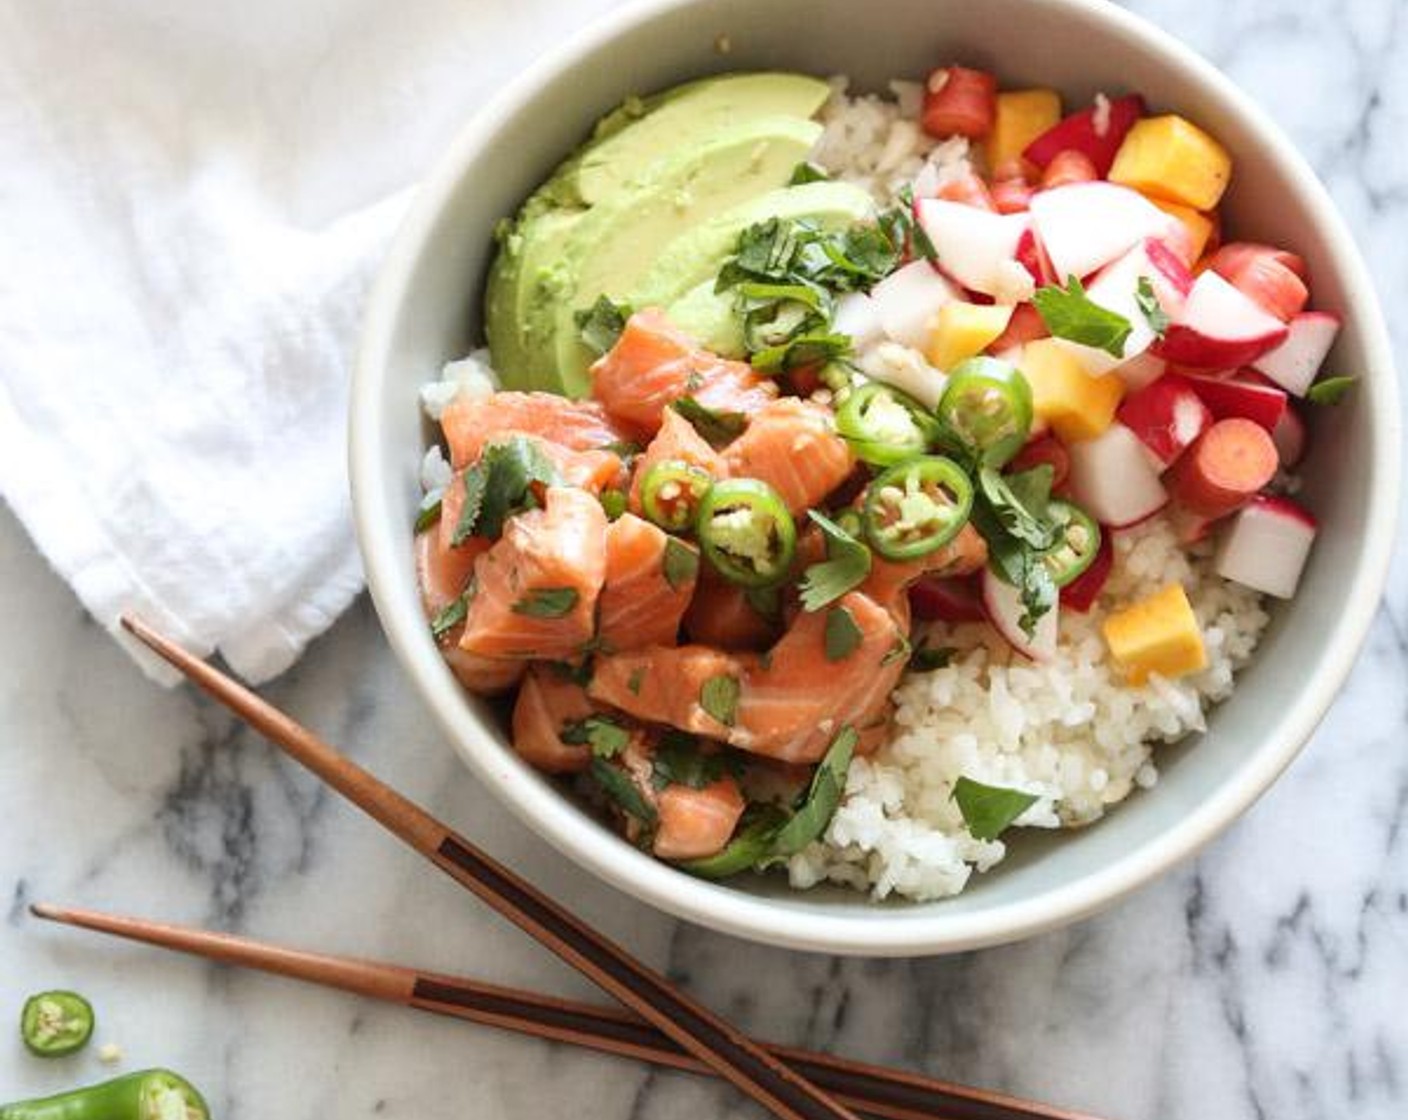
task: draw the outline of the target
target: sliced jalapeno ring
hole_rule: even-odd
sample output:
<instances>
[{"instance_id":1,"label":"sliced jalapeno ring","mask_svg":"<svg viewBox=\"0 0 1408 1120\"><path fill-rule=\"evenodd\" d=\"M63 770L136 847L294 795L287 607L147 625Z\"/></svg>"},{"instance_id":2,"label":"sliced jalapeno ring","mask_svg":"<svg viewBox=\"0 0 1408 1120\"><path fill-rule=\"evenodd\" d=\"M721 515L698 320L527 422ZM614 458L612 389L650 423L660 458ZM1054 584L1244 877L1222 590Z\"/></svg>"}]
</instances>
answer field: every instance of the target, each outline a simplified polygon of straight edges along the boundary
<instances>
[{"instance_id":1,"label":"sliced jalapeno ring","mask_svg":"<svg viewBox=\"0 0 1408 1120\"><path fill-rule=\"evenodd\" d=\"M32 1053L46 1057L62 1056L76 1052L88 1042L93 1032L95 1021L94 1011L87 999L75 992L63 990L53 990L39 993L30 997L22 1007L20 1028L23 1042Z\"/></svg>"},{"instance_id":2,"label":"sliced jalapeno ring","mask_svg":"<svg viewBox=\"0 0 1408 1120\"><path fill-rule=\"evenodd\" d=\"M1083 510L1073 504L1054 498L1048 505L1049 516L1065 523L1058 543L1043 554L1042 559L1058 589L1072 582L1085 572L1094 560L1101 546L1101 531L1097 522Z\"/></svg>"},{"instance_id":3,"label":"sliced jalapeno ring","mask_svg":"<svg viewBox=\"0 0 1408 1120\"><path fill-rule=\"evenodd\" d=\"M887 559L906 560L926 555L944 546L960 531L969 518L973 499L972 483L962 468L953 460L940 456L924 456L892 467L873 480L868 489L864 505L863 519L866 536L875 551Z\"/></svg>"},{"instance_id":4,"label":"sliced jalapeno ring","mask_svg":"<svg viewBox=\"0 0 1408 1120\"><path fill-rule=\"evenodd\" d=\"M1000 467L1013 458L1026 443L1033 421L1033 403L1031 387L1021 372L1009 363L989 357L980 356L965 360L954 367L937 408L938 419L946 433L957 445L957 449L989 466Z\"/></svg>"},{"instance_id":5,"label":"sliced jalapeno ring","mask_svg":"<svg viewBox=\"0 0 1408 1120\"><path fill-rule=\"evenodd\" d=\"M716 571L729 581L744 587L767 587L779 583L788 576L795 549L797 528L783 499L771 486L754 479L731 479L714 484L700 503L696 532L704 554Z\"/></svg>"},{"instance_id":6,"label":"sliced jalapeno ring","mask_svg":"<svg viewBox=\"0 0 1408 1120\"><path fill-rule=\"evenodd\" d=\"M861 460L875 466L890 466L926 452L934 446L939 435L939 425L919 402L889 385L871 381L849 392L836 414L837 429Z\"/></svg>"},{"instance_id":7,"label":"sliced jalapeno ring","mask_svg":"<svg viewBox=\"0 0 1408 1120\"><path fill-rule=\"evenodd\" d=\"M712 477L702 469L682 460L665 460L650 467L642 478L641 491L642 506L648 519L667 531L678 532L688 528L694 523L701 501L713 483Z\"/></svg>"}]
</instances>

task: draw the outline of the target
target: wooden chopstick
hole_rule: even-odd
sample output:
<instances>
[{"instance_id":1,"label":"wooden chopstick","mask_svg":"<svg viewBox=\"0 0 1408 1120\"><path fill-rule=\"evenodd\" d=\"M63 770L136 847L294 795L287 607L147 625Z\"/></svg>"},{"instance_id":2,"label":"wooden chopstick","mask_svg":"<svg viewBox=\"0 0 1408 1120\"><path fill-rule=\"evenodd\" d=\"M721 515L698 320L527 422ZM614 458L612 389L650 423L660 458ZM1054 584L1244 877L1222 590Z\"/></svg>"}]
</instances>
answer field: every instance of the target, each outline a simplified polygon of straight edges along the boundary
<instances>
[{"instance_id":1,"label":"wooden chopstick","mask_svg":"<svg viewBox=\"0 0 1408 1120\"><path fill-rule=\"evenodd\" d=\"M387 963L339 957L278 946L229 934L82 909L35 903L30 910L37 917L415 1008L695 1073L714 1072L639 1017L623 1012L444 974L430 973ZM762 1043L770 1053L849 1106L879 1120L1093 1120L1072 1112L889 1068L855 1062L816 1052Z\"/></svg>"},{"instance_id":2,"label":"wooden chopstick","mask_svg":"<svg viewBox=\"0 0 1408 1120\"><path fill-rule=\"evenodd\" d=\"M782 1120L856 1120L853 1113L674 985L418 806L345 757L318 736L240 684L131 616L122 616L123 627L290 756L435 865L723 1077Z\"/></svg>"}]
</instances>

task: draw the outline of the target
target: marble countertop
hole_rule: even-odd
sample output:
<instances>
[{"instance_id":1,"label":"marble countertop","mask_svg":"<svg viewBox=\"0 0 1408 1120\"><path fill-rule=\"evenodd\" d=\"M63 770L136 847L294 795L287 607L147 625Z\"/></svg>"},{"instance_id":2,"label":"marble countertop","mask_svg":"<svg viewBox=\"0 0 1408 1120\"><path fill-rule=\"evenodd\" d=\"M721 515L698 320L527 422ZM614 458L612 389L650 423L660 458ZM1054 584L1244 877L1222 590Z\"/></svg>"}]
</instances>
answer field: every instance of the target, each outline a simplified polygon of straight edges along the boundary
<instances>
[{"instance_id":1,"label":"marble countertop","mask_svg":"<svg viewBox=\"0 0 1408 1120\"><path fill-rule=\"evenodd\" d=\"M751 945L670 920L587 878L512 819L453 758L398 670L364 599L268 695L754 1033L1132 1120L1400 1120L1408 1109L1408 688L1408 568L1401 548L1388 597L1349 685L1307 751L1262 803L1199 858L1099 918L1016 946L944 959L880 962L795 954ZM102 1016L97 1039L123 1047L122 1070L170 1064L204 1087L220 1120L381 1116L506 1118L571 1110L575 1120L758 1115L732 1092L704 1081L107 941L34 923L26 905L37 898L125 910L592 998L588 984L457 890L201 698L149 685L45 566L7 511L0 511L0 660L0 1100L49 1091L108 1073L93 1053L47 1065L26 1056L8 1025L23 995L41 986L70 985L93 995ZM1391 310L1408 294L1408 6L1401 0L1257 0L1239 5L1142 0L1131 5L1204 51L1278 118L1323 176L1362 244ZM580 24L608 0L549 6L485 1L458 12L458 35L481 38L502 74L540 49L539 30Z\"/></svg>"}]
</instances>

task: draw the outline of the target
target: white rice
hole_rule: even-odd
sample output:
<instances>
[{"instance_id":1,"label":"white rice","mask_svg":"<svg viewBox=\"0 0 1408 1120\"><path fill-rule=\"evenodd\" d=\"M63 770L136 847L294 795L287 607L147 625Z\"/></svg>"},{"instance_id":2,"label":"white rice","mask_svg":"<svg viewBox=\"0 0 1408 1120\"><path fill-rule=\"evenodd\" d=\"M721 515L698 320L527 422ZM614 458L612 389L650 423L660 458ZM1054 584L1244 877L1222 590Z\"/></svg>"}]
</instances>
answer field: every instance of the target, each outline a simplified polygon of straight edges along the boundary
<instances>
[{"instance_id":1,"label":"white rice","mask_svg":"<svg viewBox=\"0 0 1408 1120\"><path fill-rule=\"evenodd\" d=\"M896 692L895 737L872 757L852 763L843 801L822 839L789 861L791 884L802 889L827 880L883 896L930 899L957 894L975 871L987 871L1007 854L1003 841L978 841L969 834L951 792L959 777L1034 794L1039 798L1017 821L1016 826L1049 829L1089 824L1138 788L1157 782L1154 748L1204 728L1204 709L1232 693L1234 672L1248 661L1268 620L1257 593L1223 580L1211 571L1210 546L1183 548L1162 516L1137 529L1115 535L1115 571L1093 612L1062 614L1057 655L1041 666L1022 659L987 625L933 626L927 644L956 650L947 668L908 675ZM936 147L910 126L918 106L875 97L847 98L840 82L824 113L826 127L817 159L835 175L864 187L884 202L915 175L951 175L966 166L966 152L948 144ZM1202 629L1209 665L1203 672L1174 681L1154 677L1143 687L1128 686L1110 660L1100 625L1109 612L1152 594L1172 582L1183 584Z\"/></svg>"}]
</instances>

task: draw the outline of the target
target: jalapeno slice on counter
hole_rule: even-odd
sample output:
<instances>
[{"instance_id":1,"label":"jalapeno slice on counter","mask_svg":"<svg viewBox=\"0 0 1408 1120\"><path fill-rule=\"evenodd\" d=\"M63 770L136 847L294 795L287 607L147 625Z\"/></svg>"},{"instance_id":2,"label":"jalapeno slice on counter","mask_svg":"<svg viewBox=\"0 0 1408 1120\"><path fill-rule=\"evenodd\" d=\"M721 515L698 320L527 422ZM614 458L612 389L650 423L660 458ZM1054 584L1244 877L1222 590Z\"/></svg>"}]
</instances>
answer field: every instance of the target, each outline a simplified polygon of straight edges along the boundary
<instances>
[{"instance_id":1,"label":"jalapeno slice on counter","mask_svg":"<svg viewBox=\"0 0 1408 1120\"><path fill-rule=\"evenodd\" d=\"M1011 364L993 358L980 356L964 360L953 368L937 409L938 418L947 435L961 451L986 465L1000 467L1014 457L1026 443L1033 421L1033 404L1031 388L1025 377Z\"/></svg>"},{"instance_id":2,"label":"jalapeno slice on counter","mask_svg":"<svg viewBox=\"0 0 1408 1120\"><path fill-rule=\"evenodd\" d=\"M874 466L890 466L929 451L937 441L940 432L936 420L921 404L902 392L880 382L868 382L849 392L836 414L837 429L850 445L858 458Z\"/></svg>"},{"instance_id":3,"label":"jalapeno slice on counter","mask_svg":"<svg viewBox=\"0 0 1408 1120\"><path fill-rule=\"evenodd\" d=\"M794 521L783 499L772 487L758 480L745 478L721 481L713 485L700 503L696 531L704 555L719 574L731 582L744 587L767 587L779 583L788 575L795 550L796 530Z\"/></svg>"},{"instance_id":4,"label":"jalapeno slice on counter","mask_svg":"<svg viewBox=\"0 0 1408 1120\"><path fill-rule=\"evenodd\" d=\"M973 500L972 483L962 468L953 460L940 456L923 456L892 467L871 482L862 511L865 534L874 550L887 559L906 560L926 555L948 543L967 523Z\"/></svg>"},{"instance_id":5,"label":"jalapeno slice on counter","mask_svg":"<svg viewBox=\"0 0 1408 1120\"><path fill-rule=\"evenodd\" d=\"M673 532L685 530L694 524L702 500L713 484L713 479L707 472L689 463L679 460L666 460L651 466L643 477L641 485L641 502L647 518L663 529Z\"/></svg>"},{"instance_id":6,"label":"jalapeno slice on counter","mask_svg":"<svg viewBox=\"0 0 1408 1120\"><path fill-rule=\"evenodd\" d=\"M25 1002L21 1014L20 1028L23 1042L32 1053L46 1057L62 1056L76 1052L89 1042L95 1023L95 1015L91 1004L82 996L72 991L52 990L33 995Z\"/></svg>"},{"instance_id":7,"label":"jalapeno slice on counter","mask_svg":"<svg viewBox=\"0 0 1408 1120\"><path fill-rule=\"evenodd\" d=\"M1083 510L1068 502L1053 498L1048 505L1049 516L1057 522L1064 524L1057 544L1042 554L1042 559L1058 589L1072 582L1085 572L1094 560L1101 546L1101 531L1097 522Z\"/></svg>"}]
</instances>

